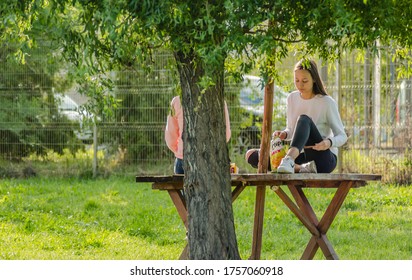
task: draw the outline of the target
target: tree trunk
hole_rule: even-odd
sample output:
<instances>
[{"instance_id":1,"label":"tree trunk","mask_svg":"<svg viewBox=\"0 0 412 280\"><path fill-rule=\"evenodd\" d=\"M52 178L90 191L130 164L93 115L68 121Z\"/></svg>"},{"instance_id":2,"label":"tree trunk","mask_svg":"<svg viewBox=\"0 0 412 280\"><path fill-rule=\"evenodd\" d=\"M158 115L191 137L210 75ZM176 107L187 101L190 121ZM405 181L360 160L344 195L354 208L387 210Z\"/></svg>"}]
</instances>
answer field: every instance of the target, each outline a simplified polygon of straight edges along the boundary
<instances>
[{"instance_id":1,"label":"tree trunk","mask_svg":"<svg viewBox=\"0 0 412 280\"><path fill-rule=\"evenodd\" d=\"M224 119L224 69L223 64L213 75L214 86L202 91L198 84L204 72L202 61L194 55L176 51L175 57L179 70L182 93L182 103L184 115L184 129L183 133L184 151L184 168L185 174L184 189L188 213L188 233L189 259L240 259L236 238L231 198L230 168L229 155L226 140L226 125Z\"/></svg>"}]
</instances>

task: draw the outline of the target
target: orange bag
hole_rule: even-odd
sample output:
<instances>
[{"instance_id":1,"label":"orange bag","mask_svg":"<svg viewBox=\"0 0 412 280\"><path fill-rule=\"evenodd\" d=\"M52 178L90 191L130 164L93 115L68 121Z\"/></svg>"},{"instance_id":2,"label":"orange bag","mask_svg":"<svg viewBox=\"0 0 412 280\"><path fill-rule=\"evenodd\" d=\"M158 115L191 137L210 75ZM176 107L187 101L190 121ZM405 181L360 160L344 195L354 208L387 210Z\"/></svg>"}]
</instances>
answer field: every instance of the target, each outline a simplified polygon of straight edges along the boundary
<instances>
[{"instance_id":1,"label":"orange bag","mask_svg":"<svg viewBox=\"0 0 412 280\"><path fill-rule=\"evenodd\" d=\"M286 148L283 144L281 139L278 137L276 137L271 140L270 151L270 160L271 168L272 172L277 172L277 168L280 164L281 161L286 154Z\"/></svg>"}]
</instances>

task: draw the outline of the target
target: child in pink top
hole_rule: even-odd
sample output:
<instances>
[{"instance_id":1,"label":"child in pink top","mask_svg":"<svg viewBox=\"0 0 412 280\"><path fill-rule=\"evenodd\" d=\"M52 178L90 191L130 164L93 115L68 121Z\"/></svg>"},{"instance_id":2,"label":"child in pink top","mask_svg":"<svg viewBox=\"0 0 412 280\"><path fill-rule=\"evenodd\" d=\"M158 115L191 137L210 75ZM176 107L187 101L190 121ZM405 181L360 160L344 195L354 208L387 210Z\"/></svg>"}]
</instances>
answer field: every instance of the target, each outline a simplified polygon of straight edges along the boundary
<instances>
[{"instance_id":1,"label":"child in pink top","mask_svg":"<svg viewBox=\"0 0 412 280\"><path fill-rule=\"evenodd\" d=\"M175 96L171 102L171 109L169 114L167 118L167 122L165 130L165 140L168 147L174 154L176 158L174 166L174 174L184 174L183 163L183 143L182 139L183 123L183 109L181 105L180 98L179 96ZM225 101L225 110L226 132L226 141L228 142L231 136L230 123L228 109Z\"/></svg>"}]
</instances>

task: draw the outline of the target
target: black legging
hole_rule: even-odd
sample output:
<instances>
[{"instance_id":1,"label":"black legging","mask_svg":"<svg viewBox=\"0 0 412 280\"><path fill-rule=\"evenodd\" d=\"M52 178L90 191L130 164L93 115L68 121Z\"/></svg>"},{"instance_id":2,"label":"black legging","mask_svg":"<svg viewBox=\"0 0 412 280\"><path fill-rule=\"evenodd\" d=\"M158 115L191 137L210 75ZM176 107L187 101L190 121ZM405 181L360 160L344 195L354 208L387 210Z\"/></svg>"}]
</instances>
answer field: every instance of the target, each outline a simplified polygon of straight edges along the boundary
<instances>
[{"instance_id":1,"label":"black legging","mask_svg":"<svg viewBox=\"0 0 412 280\"><path fill-rule=\"evenodd\" d=\"M318 130L311 118L306 115L300 115L298 119L290 146L296 148L300 151L304 149L304 153L301 153L295 160L296 164L301 164L312 161L315 161L318 173L329 173L333 171L336 167L337 161L336 155L332 153L329 149L322 151L318 151L311 148L305 149L304 146L312 146L324 140Z\"/></svg>"},{"instance_id":2,"label":"black legging","mask_svg":"<svg viewBox=\"0 0 412 280\"><path fill-rule=\"evenodd\" d=\"M320 134L316 126L311 119L311 118L306 115L302 115L298 118L292 141L290 146L296 148L300 151L305 151L298 156L294 162L300 165L311 161L315 161L318 173L329 173L333 171L336 167L337 161L336 155L332 153L329 149L322 151L318 151L311 148L304 149L304 146L312 146L324 140ZM259 150L257 150L252 153L248 159L248 163L257 169L259 158ZM270 162L269 164L269 171L270 169Z\"/></svg>"}]
</instances>

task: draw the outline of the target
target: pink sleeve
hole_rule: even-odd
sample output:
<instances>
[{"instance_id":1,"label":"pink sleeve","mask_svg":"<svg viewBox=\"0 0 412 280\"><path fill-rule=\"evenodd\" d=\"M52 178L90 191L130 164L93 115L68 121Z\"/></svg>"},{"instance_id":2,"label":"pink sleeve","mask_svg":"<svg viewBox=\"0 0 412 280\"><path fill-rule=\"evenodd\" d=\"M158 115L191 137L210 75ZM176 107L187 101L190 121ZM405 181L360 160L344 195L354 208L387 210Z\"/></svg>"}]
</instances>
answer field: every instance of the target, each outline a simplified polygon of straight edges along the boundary
<instances>
[{"instance_id":1,"label":"pink sleeve","mask_svg":"<svg viewBox=\"0 0 412 280\"><path fill-rule=\"evenodd\" d=\"M230 122L228 110L226 102L224 104L225 110L225 114L226 130L226 140L228 143L231 137L231 133Z\"/></svg>"},{"instance_id":2,"label":"pink sleeve","mask_svg":"<svg viewBox=\"0 0 412 280\"><path fill-rule=\"evenodd\" d=\"M167 118L167 122L165 130L165 140L168 147L173 153L176 153L178 149L179 127L177 117L174 113L173 117L170 113Z\"/></svg>"}]
</instances>

